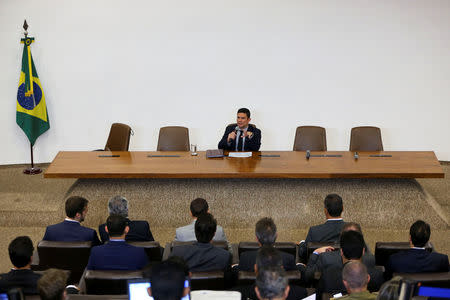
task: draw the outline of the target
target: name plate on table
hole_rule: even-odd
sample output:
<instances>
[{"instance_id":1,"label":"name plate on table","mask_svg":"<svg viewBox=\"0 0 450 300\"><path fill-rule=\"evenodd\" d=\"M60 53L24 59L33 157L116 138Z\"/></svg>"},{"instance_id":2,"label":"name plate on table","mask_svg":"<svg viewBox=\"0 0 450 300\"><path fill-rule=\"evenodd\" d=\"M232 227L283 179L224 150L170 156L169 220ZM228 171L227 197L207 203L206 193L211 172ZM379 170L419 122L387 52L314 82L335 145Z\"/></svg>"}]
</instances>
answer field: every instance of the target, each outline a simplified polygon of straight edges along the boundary
<instances>
[{"instance_id":1,"label":"name plate on table","mask_svg":"<svg viewBox=\"0 0 450 300\"><path fill-rule=\"evenodd\" d=\"M252 152L229 152L228 157L243 158L252 157Z\"/></svg>"}]
</instances>

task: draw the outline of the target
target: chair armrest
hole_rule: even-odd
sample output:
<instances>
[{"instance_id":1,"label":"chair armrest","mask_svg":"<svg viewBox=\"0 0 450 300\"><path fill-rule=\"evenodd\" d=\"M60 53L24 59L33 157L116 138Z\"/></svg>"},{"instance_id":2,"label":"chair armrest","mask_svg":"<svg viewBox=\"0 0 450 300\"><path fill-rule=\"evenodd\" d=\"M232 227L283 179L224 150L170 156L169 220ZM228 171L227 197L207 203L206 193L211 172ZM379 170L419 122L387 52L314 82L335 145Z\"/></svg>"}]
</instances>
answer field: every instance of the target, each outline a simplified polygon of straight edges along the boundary
<instances>
[{"instance_id":1,"label":"chair armrest","mask_svg":"<svg viewBox=\"0 0 450 300\"><path fill-rule=\"evenodd\" d=\"M234 244L231 244L232 254L232 265L238 265L239 263L239 259L238 246L240 246L236 243L232 243Z\"/></svg>"},{"instance_id":2,"label":"chair armrest","mask_svg":"<svg viewBox=\"0 0 450 300\"><path fill-rule=\"evenodd\" d=\"M169 257L171 253L172 244L169 242L167 243L166 243L163 254L162 261L167 260Z\"/></svg>"}]
</instances>

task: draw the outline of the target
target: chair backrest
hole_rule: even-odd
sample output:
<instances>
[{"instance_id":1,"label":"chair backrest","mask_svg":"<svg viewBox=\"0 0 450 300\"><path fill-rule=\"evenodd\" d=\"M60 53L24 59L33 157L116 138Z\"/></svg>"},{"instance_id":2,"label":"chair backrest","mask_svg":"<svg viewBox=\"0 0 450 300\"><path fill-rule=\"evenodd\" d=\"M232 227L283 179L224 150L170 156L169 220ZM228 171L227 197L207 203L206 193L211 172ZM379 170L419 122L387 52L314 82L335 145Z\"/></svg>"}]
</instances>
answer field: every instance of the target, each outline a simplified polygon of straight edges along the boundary
<instances>
[{"instance_id":1,"label":"chair backrest","mask_svg":"<svg viewBox=\"0 0 450 300\"><path fill-rule=\"evenodd\" d=\"M175 247L185 245L191 245L195 243L197 241L189 241L185 242L179 241L174 241L170 243L170 248L171 252L174 246ZM212 244L216 247L221 248L225 250L228 250L228 245L226 241L214 241L213 239Z\"/></svg>"},{"instance_id":2,"label":"chair backrest","mask_svg":"<svg viewBox=\"0 0 450 300\"><path fill-rule=\"evenodd\" d=\"M131 279L138 279L142 278L142 271L134 271L104 270L87 270L85 274L85 278L86 292L88 294L100 295L109 294L113 295L128 294L128 288L127 281Z\"/></svg>"},{"instance_id":3,"label":"chair backrest","mask_svg":"<svg viewBox=\"0 0 450 300\"><path fill-rule=\"evenodd\" d=\"M112 123L108 139L104 149L107 151L128 151L129 147L130 136L132 133L131 127L125 124L119 123Z\"/></svg>"},{"instance_id":4,"label":"chair backrest","mask_svg":"<svg viewBox=\"0 0 450 300\"><path fill-rule=\"evenodd\" d=\"M239 271L238 276L239 285L249 285L254 283L256 278L256 276L255 272L245 271ZM290 271L286 271L286 278L288 278L290 284L299 284L301 280L301 272L297 270L292 270Z\"/></svg>"},{"instance_id":5,"label":"chair backrest","mask_svg":"<svg viewBox=\"0 0 450 300\"><path fill-rule=\"evenodd\" d=\"M450 272L432 272L430 273L394 273L394 276L400 276L403 280L407 280L410 282L420 283L422 286L426 286L441 287L450 288Z\"/></svg>"},{"instance_id":6,"label":"chair backrest","mask_svg":"<svg viewBox=\"0 0 450 300\"><path fill-rule=\"evenodd\" d=\"M382 266L386 267L387 264L389 259L389 256L398 252L403 251L410 249L410 245L409 242L376 242L375 249L375 261L376 265ZM433 248L433 247L429 241L425 247L427 251L432 252Z\"/></svg>"},{"instance_id":7,"label":"chair backrest","mask_svg":"<svg viewBox=\"0 0 450 300\"><path fill-rule=\"evenodd\" d=\"M88 262L92 245L92 242L67 242L47 241L43 240L38 243L37 250L39 258L39 265L41 269L56 268L71 271L68 281L70 283L78 282Z\"/></svg>"},{"instance_id":8,"label":"chair backrest","mask_svg":"<svg viewBox=\"0 0 450 300\"><path fill-rule=\"evenodd\" d=\"M314 251L319 248L327 246L331 246L335 248L335 250L339 250L340 248L340 246L338 242L309 242L307 245L307 258L306 263L309 259L309 258Z\"/></svg>"},{"instance_id":9,"label":"chair backrest","mask_svg":"<svg viewBox=\"0 0 450 300\"><path fill-rule=\"evenodd\" d=\"M179 126L169 126L160 128L157 149L157 151L190 151L189 132L188 128Z\"/></svg>"},{"instance_id":10,"label":"chair backrest","mask_svg":"<svg viewBox=\"0 0 450 300\"><path fill-rule=\"evenodd\" d=\"M308 150L315 151L327 151L326 132L325 128L317 126L299 126L296 130L295 138L293 147L293 151L304 151Z\"/></svg>"},{"instance_id":11,"label":"chair backrest","mask_svg":"<svg viewBox=\"0 0 450 300\"><path fill-rule=\"evenodd\" d=\"M296 244L292 242L277 242L274 244L274 248L292 255L295 257L296 255ZM243 252L247 251L258 250L260 247L258 243L256 242L240 242L238 248L238 253L239 257Z\"/></svg>"},{"instance_id":12,"label":"chair backrest","mask_svg":"<svg viewBox=\"0 0 450 300\"><path fill-rule=\"evenodd\" d=\"M380 128L376 127L366 126L356 127L352 128L351 133L350 145L349 150L352 151L383 151L383 147Z\"/></svg>"},{"instance_id":13,"label":"chair backrest","mask_svg":"<svg viewBox=\"0 0 450 300\"><path fill-rule=\"evenodd\" d=\"M192 275L190 279L191 285L192 290L225 290L225 280L223 271L207 271L205 272L192 272Z\"/></svg>"},{"instance_id":14,"label":"chair backrest","mask_svg":"<svg viewBox=\"0 0 450 300\"><path fill-rule=\"evenodd\" d=\"M150 262L159 262L162 260L162 256L161 249L159 242L155 241L128 241L127 243L134 246L144 248L145 251L147 255Z\"/></svg>"},{"instance_id":15,"label":"chair backrest","mask_svg":"<svg viewBox=\"0 0 450 300\"><path fill-rule=\"evenodd\" d=\"M128 295L92 295L74 294L68 294L66 298L66 300L129 300ZM42 299L39 296L38 300ZM27 299L28 300L28 296Z\"/></svg>"}]
</instances>

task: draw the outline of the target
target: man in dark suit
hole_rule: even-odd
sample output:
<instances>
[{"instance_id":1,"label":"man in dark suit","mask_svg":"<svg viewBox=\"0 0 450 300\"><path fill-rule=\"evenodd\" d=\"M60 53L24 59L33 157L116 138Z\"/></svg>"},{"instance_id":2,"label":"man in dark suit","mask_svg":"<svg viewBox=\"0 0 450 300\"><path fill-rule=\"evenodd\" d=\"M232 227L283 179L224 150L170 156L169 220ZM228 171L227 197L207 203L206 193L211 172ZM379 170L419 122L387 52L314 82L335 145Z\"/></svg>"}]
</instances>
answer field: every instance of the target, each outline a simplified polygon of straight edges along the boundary
<instances>
[{"instance_id":1,"label":"man in dark suit","mask_svg":"<svg viewBox=\"0 0 450 300\"><path fill-rule=\"evenodd\" d=\"M65 206L66 218L63 222L53 225L47 227L43 240L54 241L92 241L93 246L101 244L98 238L96 231L90 228L82 226L80 223L84 221L88 210L88 200L82 197L76 196L72 196L66 200Z\"/></svg>"},{"instance_id":2,"label":"man in dark suit","mask_svg":"<svg viewBox=\"0 0 450 300\"><path fill-rule=\"evenodd\" d=\"M260 246L273 246L276 240L277 236L277 229L273 219L266 217L259 220L256 224L255 229L255 233L257 241ZM253 271L256 260L257 254L257 250L252 251L246 251L241 254L239 258L239 264L238 269L244 271ZM295 259L293 255L280 251L282 258L283 266L286 271L297 270L297 267L295 263Z\"/></svg>"},{"instance_id":3,"label":"man in dark suit","mask_svg":"<svg viewBox=\"0 0 450 300\"><path fill-rule=\"evenodd\" d=\"M341 216L343 211L343 204L342 199L339 195L335 194L330 194L325 197L324 204L324 211L327 221L323 224L315 226L310 227L305 241L301 241L299 244L299 256L302 261L306 261L307 255L307 246L309 242L337 242L341 233L344 222Z\"/></svg>"},{"instance_id":4,"label":"man in dark suit","mask_svg":"<svg viewBox=\"0 0 450 300\"><path fill-rule=\"evenodd\" d=\"M327 268L322 272L317 289L318 296L321 297L323 292L332 294L339 293L348 293L342 279L342 271L344 266L349 262L355 261L362 262L362 257L364 253L365 242L362 234L356 231L346 231L341 234L340 239L341 255L343 264L339 266L337 265L333 265ZM367 271L370 276L370 280L368 284L368 291L373 292L378 291L384 281L383 272L373 266L373 267L367 269Z\"/></svg>"},{"instance_id":5,"label":"man in dark suit","mask_svg":"<svg viewBox=\"0 0 450 300\"><path fill-rule=\"evenodd\" d=\"M249 124L251 120L250 115L250 111L246 108L240 108L237 113L237 124L233 124L226 127L225 132L221 140L218 145L218 148L231 151L258 151L260 147L261 143L261 131L255 127Z\"/></svg>"},{"instance_id":6,"label":"man in dark suit","mask_svg":"<svg viewBox=\"0 0 450 300\"><path fill-rule=\"evenodd\" d=\"M154 239L147 221L138 221L136 220L132 221L128 219L128 201L125 197L119 196L113 196L108 202L108 209L110 215L120 215L126 218L129 227L129 231L125 238L126 241L154 241ZM99 225L99 232L102 243L109 241L109 236L105 229L106 224Z\"/></svg>"},{"instance_id":7,"label":"man in dark suit","mask_svg":"<svg viewBox=\"0 0 450 300\"><path fill-rule=\"evenodd\" d=\"M223 249L213 246L211 243L216 231L217 223L211 214L205 213L198 217L195 223L195 233L197 241L196 243L189 245L175 246L172 251L171 256L179 256L183 258L189 266L189 270L193 272L200 271L226 270L230 267L231 256L229 252Z\"/></svg>"},{"instance_id":8,"label":"man in dark suit","mask_svg":"<svg viewBox=\"0 0 450 300\"><path fill-rule=\"evenodd\" d=\"M449 264L449 260L447 255L442 254L435 252L429 252L424 248L429 240L431 232L429 224L421 220L417 220L410 228L410 241L411 247L409 250L394 254L390 256L386 269L386 274L389 279L393 273L411 273L434 272L446 272L450 271Z\"/></svg>"},{"instance_id":9,"label":"man in dark suit","mask_svg":"<svg viewBox=\"0 0 450 300\"><path fill-rule=\"evenodd\" d=\"M37 286L37 282L41 275L34 273L31 269L31 262L34 248L31 239L27 236L21 236L14 239L9 245L8 250L10 259L14 267L10 272L0 275L0 293L6 293L13 288L20 288L24 294L38 294Z\"/></svg>"},{"instance_id":10,"label":"man in dark suit","mask_svg":"<svg viewBox=\"0 0 450 300\"><path fill-rule=\"evenodd\" d=\"M125 237L129 230L126 218L119 215L112 215L108 217L106 224L106 229L109 235L109 242L103 245L94 247L92 248L87 267L88 270L140 270L148 263L148 259L144 249L130 245L125 242Z\"/></svg>"}]
</instances>

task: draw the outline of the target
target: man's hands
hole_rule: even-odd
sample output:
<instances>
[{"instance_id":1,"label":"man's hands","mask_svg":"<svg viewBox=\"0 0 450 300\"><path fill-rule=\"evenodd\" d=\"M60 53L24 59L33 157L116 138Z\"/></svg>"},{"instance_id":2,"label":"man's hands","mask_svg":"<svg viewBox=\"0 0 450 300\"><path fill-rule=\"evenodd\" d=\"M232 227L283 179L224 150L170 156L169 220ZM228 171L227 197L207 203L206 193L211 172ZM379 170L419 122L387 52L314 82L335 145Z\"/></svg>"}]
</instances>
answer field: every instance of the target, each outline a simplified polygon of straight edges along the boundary
<instances>
[{"instance_id":1,"label":"man's hands","mask_svg":"<svg viewBox=\"0 0 450 300\"><path fill-rule=\"evenodd\" d=\"M232 141L231 140L237 139L236 138L236 133L235 131L231 131L233 132L229 133L227 140L228 143Z\"/></svg>"},{"instance_id":2,"label":"man's hands","mask_svg":"<svg viewBox=\"0 0 450 300\"><path fill-rule=\"evenodd\" d=\"M228 135L227 142L229 143L232 141L230 140L235 140L237 135L235 131L233 131ZM240 136L243 138L247 137L248 138L252 138L253 134L253 132L249 131L244 131L244 133Z\"/></svg>"},{"instance_id":3,"label":"man's hands","mask_svg":"<svg viewBox=\"0 0 450 300\"><path fill-rule=\"evenodd\" d=\"M317 254L318 254L318 255L322 253L327 252L333 251L335 250L334 247L330 246L325 246L317 249L312 253Z\"/></svg>"}]
</instances>

